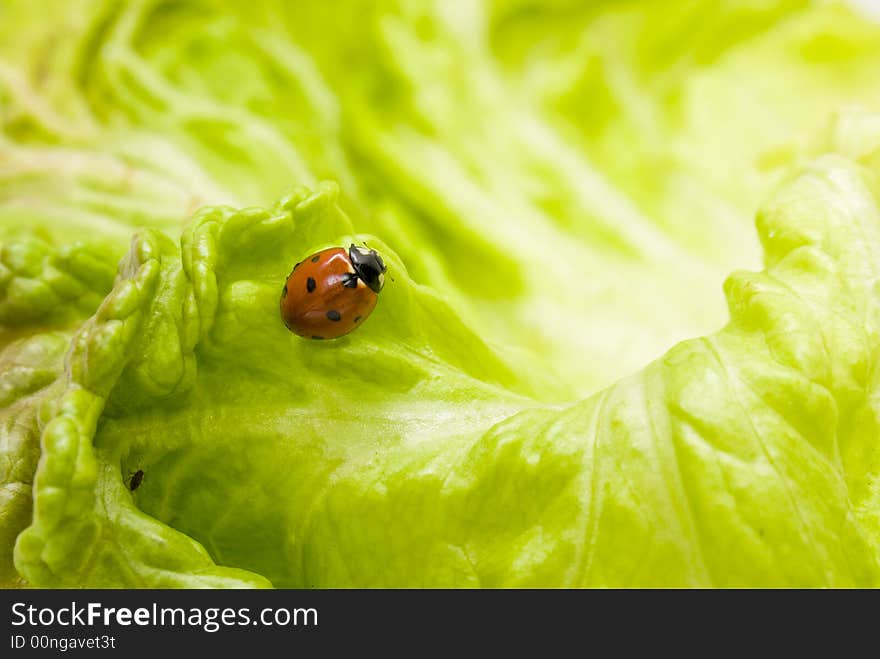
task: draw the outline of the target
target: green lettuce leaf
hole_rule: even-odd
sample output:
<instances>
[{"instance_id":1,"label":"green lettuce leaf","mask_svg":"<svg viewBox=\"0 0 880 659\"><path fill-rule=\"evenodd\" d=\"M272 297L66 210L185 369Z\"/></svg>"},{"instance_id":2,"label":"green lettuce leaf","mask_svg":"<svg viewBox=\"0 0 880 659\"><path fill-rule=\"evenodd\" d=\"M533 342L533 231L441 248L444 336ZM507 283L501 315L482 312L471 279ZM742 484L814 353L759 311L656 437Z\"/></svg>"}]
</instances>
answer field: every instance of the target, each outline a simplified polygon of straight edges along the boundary
<instances>
[{"instance_id":1,"label":"green lettuce leaf","mask_svg":"<svg viewBox=\"0 0 880 659\"><path fill-rule=\"evenodd\" d=\"M535 380L502 361L435 293L412 282L398 257L379 241L393 276L374 315L358 332L333 344L306 342L286 331L278 316L278 293L289 263L310 249L360 238L336 206L333 185L311 194L299 189L272 210L208 208L198 214L177 248L157 231L141 233L123 264L112 293L71 342L65 387L47 408L32 524L16 542L16 567L30 582L51 585L205 585L259 583L259 579L212 565L197 538L219 564L246 568L279 586L800 585L874 585L879 584L876 372L872 365L878 348L874 256L880 248L880 176L838 154L819 159L765 206L758 222L769 265L763 273L736 273L726 285L732 321L715 335L682 343L647 368L587 400L562 408L535 404ZM126 475L140 468L146 476L135 493L126 492Z\"/></svg>"},{"instance_id":2,"label":"green lettuce leaf","mask_svg":"<svg viewBox=\"0 0 880 659\"><path fill-rule=\"evenodd\" d=\"M877 256L880 252L880 118L869 110L834 111L850 103L880 107L880 28L838 5L806 2L708 3L464 3L288 3L91 3L48 11L38 3L8 3L0 9L0 584L52 587L663 586L880 586L880 446L877 441ZM286 330L278 314L278 295L292 264L319 248L364 241L382 252L390 275L373 316L356 332L332 343L303 341ZM128 479L140 469L144 481L132 492Z\"/></svg>"}]
</instances>

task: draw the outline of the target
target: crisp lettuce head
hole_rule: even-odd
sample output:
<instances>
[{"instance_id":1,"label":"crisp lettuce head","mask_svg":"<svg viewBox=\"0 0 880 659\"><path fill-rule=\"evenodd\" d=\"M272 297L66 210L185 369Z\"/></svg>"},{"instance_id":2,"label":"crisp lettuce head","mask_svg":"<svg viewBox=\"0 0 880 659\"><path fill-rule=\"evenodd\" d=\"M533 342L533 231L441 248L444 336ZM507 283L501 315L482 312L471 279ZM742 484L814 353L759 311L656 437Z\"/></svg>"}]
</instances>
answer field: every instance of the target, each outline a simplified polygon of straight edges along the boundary
<instances>
[{"instance_id":1,"label":"crisp lettuce head","mask_svg":"<svg viewBox=\"0 0 880 659\"><path fill-rule=\"evenodd\" d=\"M880 28L836 5L780 2L762 4L568 3L266 3L241 4L94 3L47 19L38 3L12 3L0 9L0 530L0 578L4 584L51 587L698 586L880 586L880 474L877 281L880 258L880 114L846 105L880 106ZM365 242L382 254L390 269L375 311L358 331L335 341L305 341L286 330L277 312L280 290L292 265L319 248Z\"/></svg>"}]
</instances>

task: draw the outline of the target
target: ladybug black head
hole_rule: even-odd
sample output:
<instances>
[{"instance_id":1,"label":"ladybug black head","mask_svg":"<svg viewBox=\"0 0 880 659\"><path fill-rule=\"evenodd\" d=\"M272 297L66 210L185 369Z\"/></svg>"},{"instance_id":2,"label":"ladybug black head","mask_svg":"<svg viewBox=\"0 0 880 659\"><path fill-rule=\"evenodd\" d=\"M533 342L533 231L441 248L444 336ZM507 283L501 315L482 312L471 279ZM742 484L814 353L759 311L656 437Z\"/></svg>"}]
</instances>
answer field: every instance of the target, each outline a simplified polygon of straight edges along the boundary
<instances>
[{"instance_id":1,"label":"ladybug black head","mask_svg":"<svg viewBox=\"0 0 880 659\"><path fill-rule=\"evenodd\" d=\"M365 284L377 294L381 291L384 285L384 273L388 270L381 256L374 250L356 246L352 244L349 250L349 257L354 268L359 278L363 280Z\"/></svg>"}]
</instances>

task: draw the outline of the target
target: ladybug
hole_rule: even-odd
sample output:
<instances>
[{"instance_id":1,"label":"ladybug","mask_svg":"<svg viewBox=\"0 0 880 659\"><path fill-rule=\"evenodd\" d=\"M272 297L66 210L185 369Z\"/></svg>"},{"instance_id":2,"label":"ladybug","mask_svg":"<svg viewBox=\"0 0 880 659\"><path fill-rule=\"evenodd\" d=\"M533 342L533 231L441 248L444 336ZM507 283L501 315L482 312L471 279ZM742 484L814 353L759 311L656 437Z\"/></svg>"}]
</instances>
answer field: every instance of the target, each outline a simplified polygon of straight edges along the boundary
<instances>
[{"instance_id":1,"label":"ladybug","mask_svg":"<svg viewBox=\"0 0 880 659\"><path fill-rule=\"evenodd\" d=\"M348 334L364 322L373 310L384 285L384 277L387 267L377 251L352 244L347 251L340 247L329 248L318 252L297 263L288 277L281 293L280 306L281 316L287 328L300 336L313 339L332 339Z\"/></svg>"}]
</instances>

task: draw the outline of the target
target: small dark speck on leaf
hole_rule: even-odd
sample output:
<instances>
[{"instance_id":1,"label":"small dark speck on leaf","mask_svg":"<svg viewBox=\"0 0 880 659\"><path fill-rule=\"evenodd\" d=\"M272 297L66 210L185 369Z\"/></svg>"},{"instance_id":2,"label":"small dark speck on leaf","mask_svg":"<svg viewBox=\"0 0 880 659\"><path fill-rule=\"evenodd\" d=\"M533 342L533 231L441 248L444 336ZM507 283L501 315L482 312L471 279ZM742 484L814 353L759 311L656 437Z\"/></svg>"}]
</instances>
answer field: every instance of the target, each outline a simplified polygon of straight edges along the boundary
<instances>
[{"instance_id":1,"label":"small dark speck on leaf","mask_svg":"<svg viewBox=\"0 0 880 659\"><path fill-rule=\"evenodd\" d=\"M144 472L141 470L137 470L131 477L129 483L129 487L131 491L135 490L140 486L142 481L144 477Z\"/></svg>"}]
</instances>

